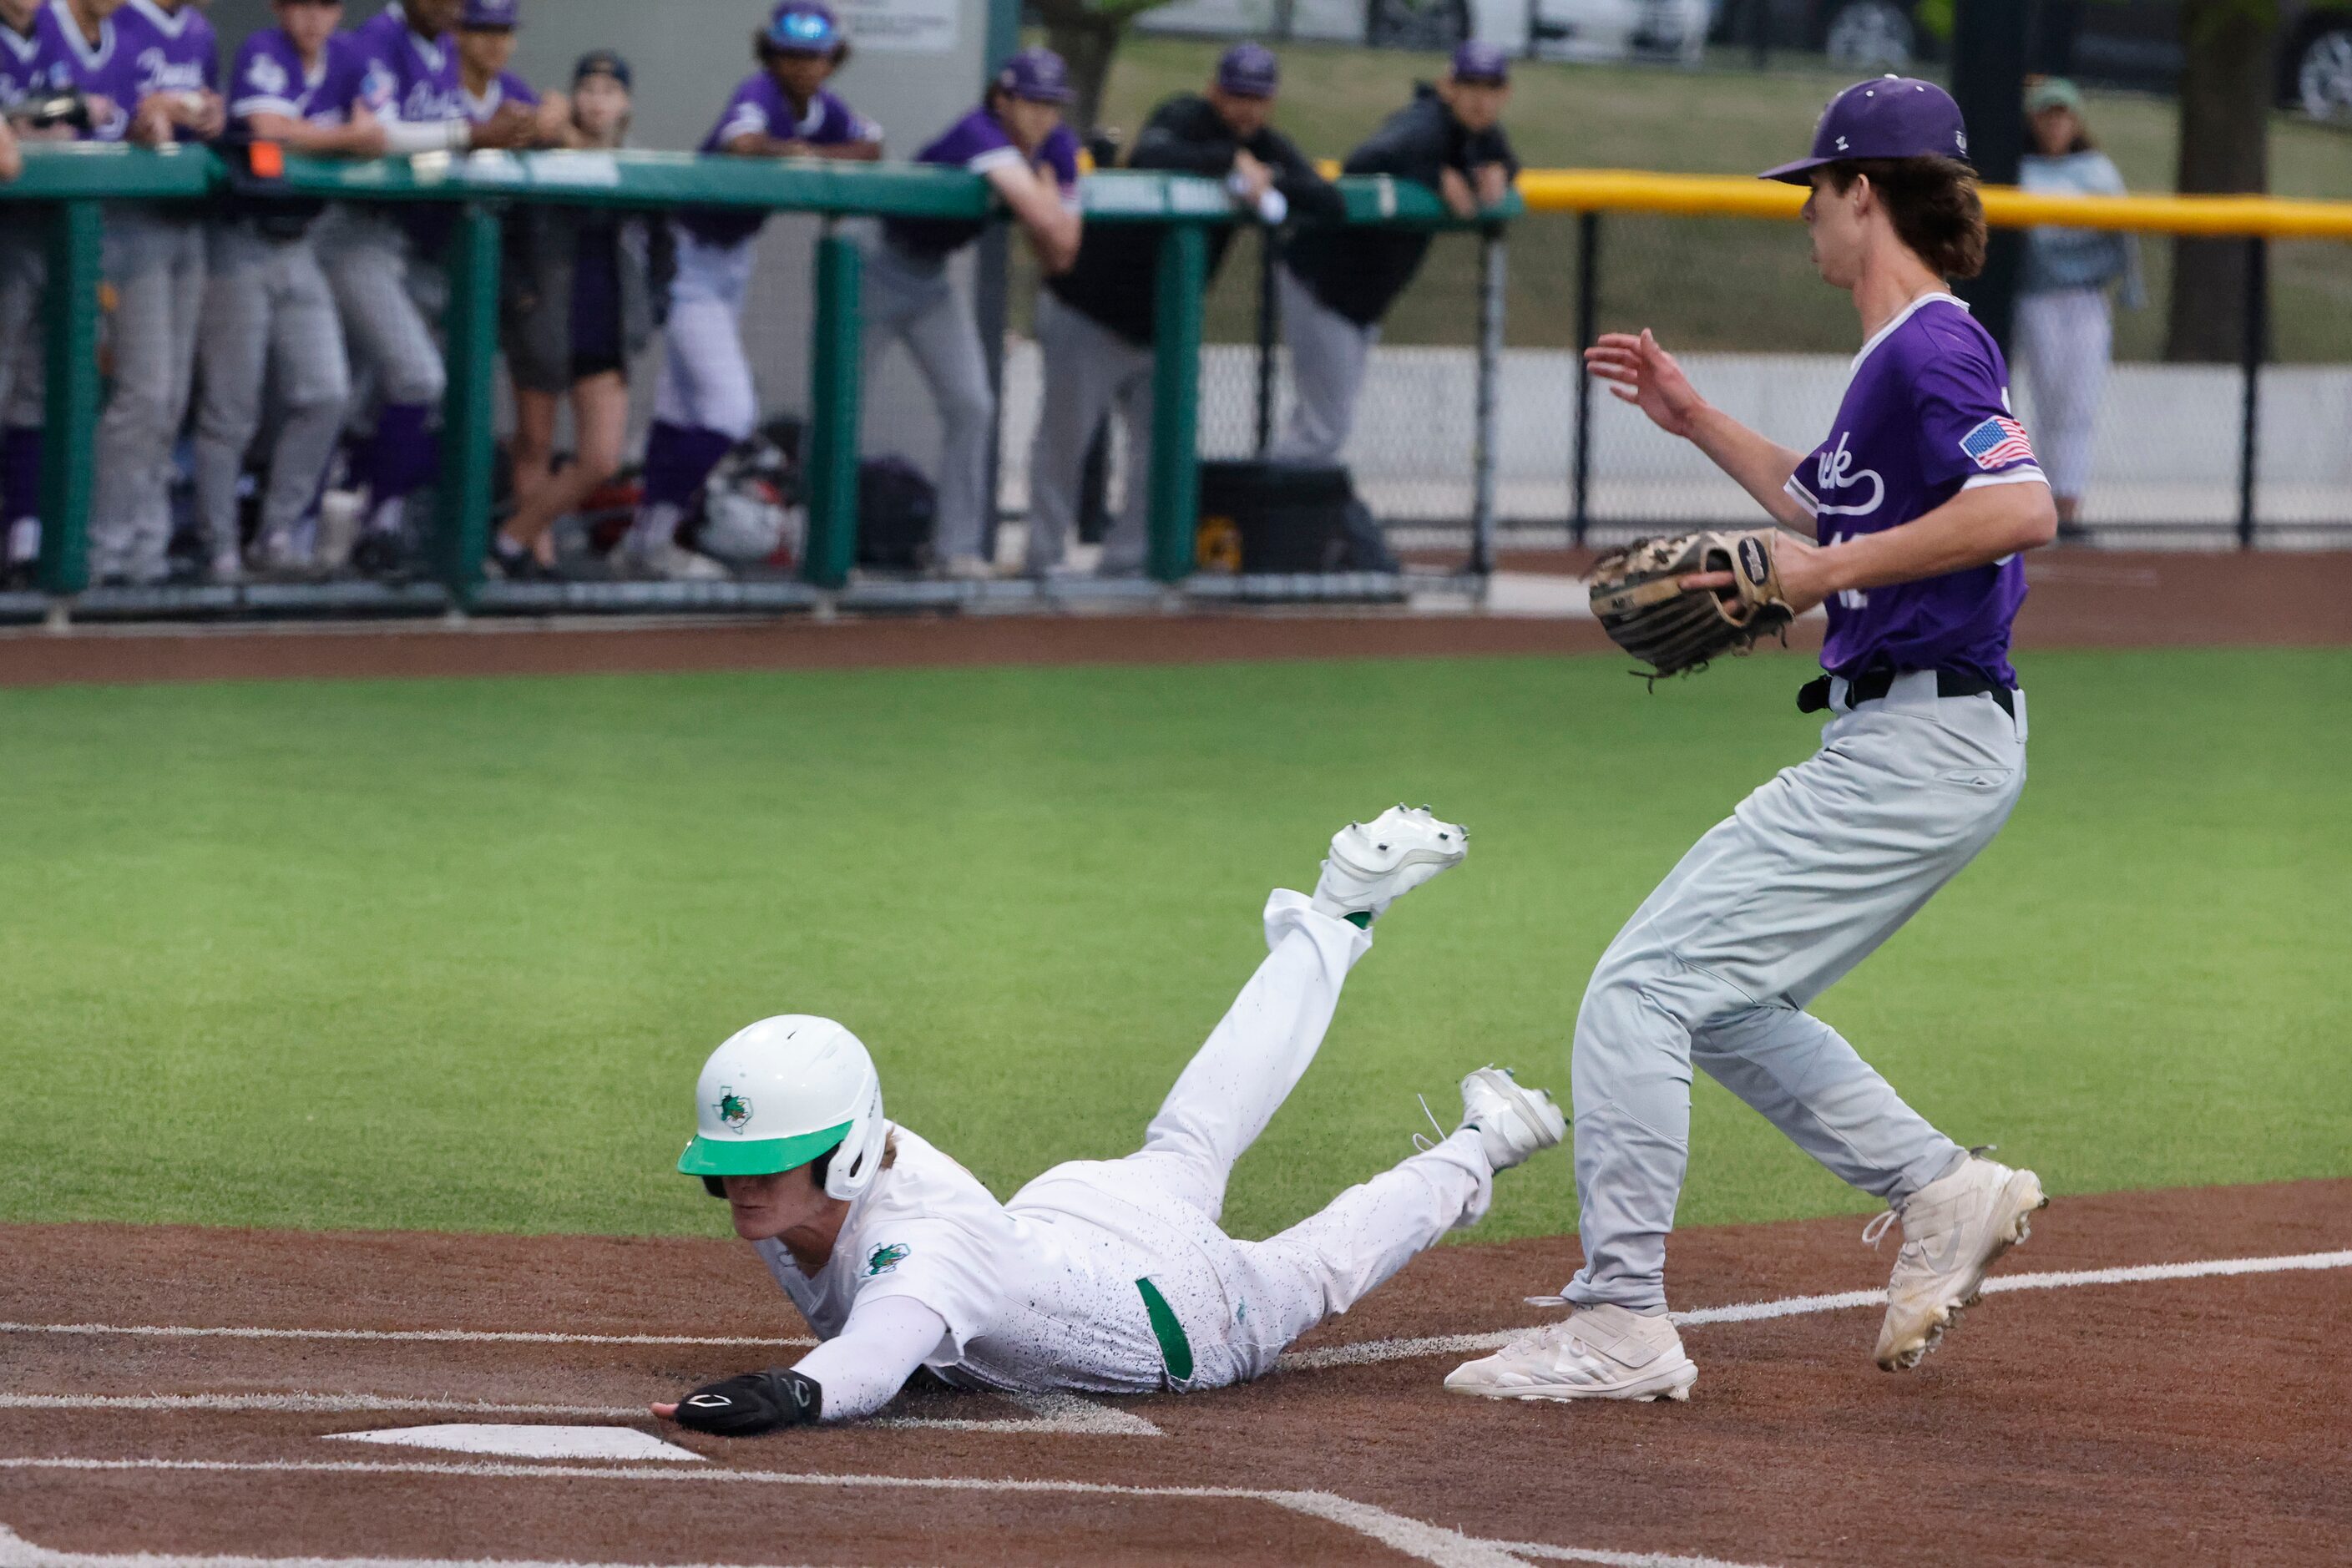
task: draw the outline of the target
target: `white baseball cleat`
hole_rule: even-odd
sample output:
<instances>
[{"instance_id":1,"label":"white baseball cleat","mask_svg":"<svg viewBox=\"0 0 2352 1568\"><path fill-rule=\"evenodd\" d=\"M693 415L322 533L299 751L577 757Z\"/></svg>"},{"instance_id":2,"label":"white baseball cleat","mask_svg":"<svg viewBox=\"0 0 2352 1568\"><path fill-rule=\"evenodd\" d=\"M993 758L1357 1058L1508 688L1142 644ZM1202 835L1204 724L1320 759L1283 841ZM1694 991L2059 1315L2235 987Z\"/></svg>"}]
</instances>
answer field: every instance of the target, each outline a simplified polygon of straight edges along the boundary
<instances>
[{"instance_id":1,"label":"white baseball cleat","mask_svg":"<svg viewBox=\"0 0 2352 1568\"><path fill-rule=\"evenodd\" d=\"M1492 1355L1458 1366L1444 1381L1447 1390L1488 1398L1553 1402L1589 1399L1632 1401L1685 1401L1697 1378L1697 1366L1685 1355L1676 1331L1665 1314L1643 1315L1612 1304L1580 1307L1568 1319L1525 1333Z\"/></svg>"},{"instance_id":2,"label":"white baseball cleat","mask_svg":"<svg viewBox=\"0 0 2352 1568\"><path fill-rule=\"evenodd\" d=\"M1400 805L1384 812L1369 824L1351 824L1334 836L1314 897L1314 908L1337 916L1362 913L1376 921L1396 899L1464 860L1469 834L1463 826L1435 818L1427 807L1409 808Z\"/></svg>"},{"instance_id":3,"label":"white baseball cleat","mask_svg":"<svg viewBox=\"0 0 2352 1568\"><path fill-rule=\"evenodd\" d=\"M1888 1288L1888 1306L1874 1355L1879 1367L1890 1372L1912 1369L1956 1323L1960 1310L1978 1302L1988 1268L2011 1246L2028 1239L2031 1215L2049 1202L2034 1172L2011 1169L1973 1152L1958 1169L1924 1187L1864 1227L1864 1240L1874 1245L1899 1215L1905 1235Z\"/></svg>"},{"instance_id":4,"label":"white baseball cleat","mask_svg":"<svg viewBox=\"0 0 2352 1568\"><path fill-rule=\"evenodd\" d=\"M1472 1072L1461 1081L1465 1127L1475 1127L1491 1169L1497 1172L1516 1167L1541 1151L1559 1145L1567 1134L1567 1118L1548 1091L1518 1085L1509 1069L1488 1067Z\"/></svg>"}]
</instances>

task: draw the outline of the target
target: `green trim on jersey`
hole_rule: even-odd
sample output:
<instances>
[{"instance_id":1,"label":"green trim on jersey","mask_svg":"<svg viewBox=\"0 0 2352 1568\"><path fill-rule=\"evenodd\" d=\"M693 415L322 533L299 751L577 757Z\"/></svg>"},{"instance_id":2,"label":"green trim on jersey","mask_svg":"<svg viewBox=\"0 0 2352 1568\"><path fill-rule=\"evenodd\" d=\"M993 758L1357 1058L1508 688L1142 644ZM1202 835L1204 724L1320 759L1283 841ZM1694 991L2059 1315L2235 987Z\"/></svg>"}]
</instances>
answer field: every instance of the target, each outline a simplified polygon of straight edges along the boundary
<instances>
[{"instance_id":1,"label":"green trim on jersey","mask_svg":"<svg viewBox=\"0 0 2352 1568\"><path fill-rule=\"evenodd\" d=\"M803 1166L843 1142L854 1122L846 1121L830 1128L779 1139L719 1142L698 1134L681 1154L677 1169L683 1173L709 1176L772 1174Z\"/></svg>"},{"instance_id":2,"label":"green trim on jersey","mask_svg":"<svg viewBox=\"0 0 2352 1568\"><path fill-rule=\"evenodd\" d=\"M1142 1277L1135 1282L1143 1301L1151 1328L1160 1345L1165 1369L1171 1383L1190 1382L1195 1367L1190 1341L1171 1308L1151 1280Z\"/></svg>"}]
</instances>

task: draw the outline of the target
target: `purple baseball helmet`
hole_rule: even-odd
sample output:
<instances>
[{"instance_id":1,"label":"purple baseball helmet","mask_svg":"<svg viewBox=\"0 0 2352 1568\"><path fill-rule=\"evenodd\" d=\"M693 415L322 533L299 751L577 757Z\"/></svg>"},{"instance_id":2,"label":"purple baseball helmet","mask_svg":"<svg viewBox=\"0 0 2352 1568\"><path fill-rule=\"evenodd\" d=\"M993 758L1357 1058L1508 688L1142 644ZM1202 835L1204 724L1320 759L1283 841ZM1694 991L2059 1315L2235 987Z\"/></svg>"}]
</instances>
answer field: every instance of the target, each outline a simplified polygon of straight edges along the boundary
<instances>
[{"instance_id":1,"label":"purple baseball helmet","mask_svg":"<svg viewBox=\"0 0 2352 1568\"><path fill-rule=\"evenodd\" d=\"M1066 105L1076 96L1069 83L1066 62L1056 52L1043 47L1028 47L1006 59L997 71L992 85L1018 100Z\"/></svg>"},{"instance_id":2,"label":"purple baseball helmet","mask_svg":"<svg viewBox=\"0 0 2352 1568\"><path fill-rule=\"evenodd\" d=\"M520 27L520 0L466 0L457 25L461 30L513 30Z\"/></svg>"},{"instance_id":3,"label":"purple baseball helmet","mask_svg":"<svg viewBox=\"0 0 2352 1568\"><path fill-rule=\"evenodd\" d=\"M1500 45L1473 39L1458 46L1452 56L1450 74L1456 82L1476 85L1502 86L1508 82L1509 55Z\"/></svg>"},{"instance_id":4,"label":"purple baseball helmet","mask_svg":"<svg viewBox=\"0 0 2352 1568\"><path fill-rule=\"evenodd\" d=\"M1216 85L1225 92L1238 98L1270 99L1277 95L1280 75L1278 60L1272 51L1255 42L1243 42L1229 48L1219 59L1215 78Z\"/></svg>"},{"instance_id":5,"label":"purple baseball helmet","mask_svg":"<svg viewBox=\"0 0 2352 1568\"><path fill-rule=\"evenodd\" d=\"M1812 170L1832 163L1865 159L1893 159L1937 156L1968 161L1969 142L1963 118L1957 103L1940 86L1920 80L1890 75L1850 86L1832 100L1818 121L1810 156L1766 170L1759 178L1807 185Z\"/></svg>"},{"instance_id":6,"label":"purple baseball helmet","mask_svg":"<svg viewBox=\"0 0 2352 1568\"><path fill-rule=\"evenodd\" d=\"M786 54L832 55L844 40L834 11L821 0L780 0L761 36L764 46Z\"/></svg>"}]
</instances>

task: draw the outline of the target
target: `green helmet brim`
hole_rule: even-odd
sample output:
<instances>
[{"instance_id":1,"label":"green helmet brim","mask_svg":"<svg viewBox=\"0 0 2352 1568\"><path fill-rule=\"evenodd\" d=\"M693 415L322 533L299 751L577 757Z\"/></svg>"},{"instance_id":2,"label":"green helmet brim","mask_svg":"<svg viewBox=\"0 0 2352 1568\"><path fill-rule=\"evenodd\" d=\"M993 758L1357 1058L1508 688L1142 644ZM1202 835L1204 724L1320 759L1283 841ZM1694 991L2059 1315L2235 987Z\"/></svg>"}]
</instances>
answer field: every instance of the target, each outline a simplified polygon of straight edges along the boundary
<instances>
[{"instance_id":1,"label":"green helmet brim","mask_svg":"<svg viewBox=\"0 0 2352 1568\"><path fill-rule=\"evenodd\" d=\"M687 1145L677 1166L681 1173L702 1176L776 1174L807 1164L843 1142L854 1123L845 1121L833 1127L782 1139L721 1142L698 1135Z\"/></svg>"}]
</instances>

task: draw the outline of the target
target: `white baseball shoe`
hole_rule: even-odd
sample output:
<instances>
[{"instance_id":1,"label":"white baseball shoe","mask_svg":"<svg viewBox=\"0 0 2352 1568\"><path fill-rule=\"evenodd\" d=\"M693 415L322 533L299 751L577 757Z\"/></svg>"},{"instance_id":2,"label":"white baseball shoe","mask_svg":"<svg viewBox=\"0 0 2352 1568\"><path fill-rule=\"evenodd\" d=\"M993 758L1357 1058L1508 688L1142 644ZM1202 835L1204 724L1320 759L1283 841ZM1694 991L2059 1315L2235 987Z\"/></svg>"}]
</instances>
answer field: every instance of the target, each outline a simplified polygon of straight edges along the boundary
<instances>
[{"instance_id":1,"label":"white baseball shoe","mask_svg":"<svg viewBox=\"0 0 2352 1568\"><path fill-rule=\"evenodd\" d=\"M1351 824L1334 836L1312 902L1318 910L1340 917L1360 913L1377 921L1395 900L1463 861L1466 854L1468 833L1463 826L1435 818L1426 806L1413 809L1400 805L1384 812L1369 824Z\"/></svg>"},{"instance_id":2,"label":"white baseball shoe","mask_svg":"<svg viewBox=\"0 0 2352 1568\"><path fill-rule=\"evenodd\" d=\"M1924 1187L1864 1227L1864 1241L1874 1245L1899 1215L1905 1237L1890 1279L1888 1307L1875 1351L1877 1365L1888 1372L1912 1369L1956 1323L1962 1310L1978 1302L1988 1268L2011 1246L2028 1239L2031 1215L2048 1204L2035 1173L2011 1169L1973 1152L1960 1168Z\"/></svg>"},{"instance_id":3,"label":"white baseball shoe","mask_svg":"<svg viewBox=\"0 0 2352 1568\"><path fill-rule=\"evenodd\" d=\"M1509 1069L1489 1067L1471 1072L1461 1082L1464 1109L1463 1127L1475 1129L1491 1169L1497 1172L1516 1167L1540 1152L1559 1145L1567 1134L1567 1118L1547 1090L1518 1086Z\"/></svg>"},{"instance_id":4,"label":"white baseball shoe","mask_svg":"<svg viewBox=\"0 0 2352 1568\"><path fill-rule=\"evenodd\" d=\"M1684 1351L1676 1331L1665 1314L1643 1315L1612 1304L1580 1307L1566 1320L1527 1332L1489 1356L1461 1365L1445 1378L1448 1391L1490 1398L1555 1402L1589 1399L1632 1401L1687 1400L1698 1370Z\"/></svg>"}]
</instances>

